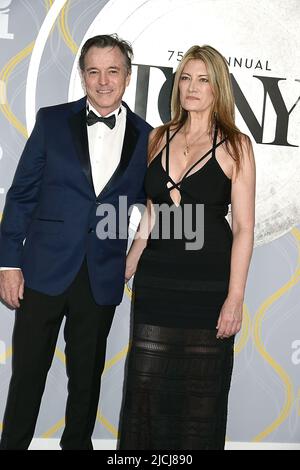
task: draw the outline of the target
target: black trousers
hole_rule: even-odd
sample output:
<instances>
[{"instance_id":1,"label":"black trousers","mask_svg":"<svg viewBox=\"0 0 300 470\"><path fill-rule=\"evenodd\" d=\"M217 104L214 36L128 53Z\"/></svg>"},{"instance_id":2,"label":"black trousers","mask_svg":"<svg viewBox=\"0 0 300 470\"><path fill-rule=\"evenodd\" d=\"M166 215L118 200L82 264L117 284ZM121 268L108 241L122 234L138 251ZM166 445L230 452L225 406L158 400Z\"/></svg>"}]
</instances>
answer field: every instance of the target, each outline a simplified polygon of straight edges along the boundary
<instances>
[{"instance_id":1,"label":"black trousers","mask_svg":"<svg viewBox=\"0 0 300 470\"><path fill-rule=\"evenodd\" d=\"M68 380L68 397L66 409L66 424L61 440L62 450L87 450L93 448L91 438L95 424L100 391L101 376L105 361L106 344L116 306L100 306L95 303L90 286L86 260L72 284L65 293L58 296L50 296L25 288L24 299L21 303L21 307L17 310L13 338L12 374L4 418L3 429L0 445L0 450L23 450L28 449L33 436L48 372L52 362L58 335L64 316L66 316L64 333L66 344L65 350Z\"/></svg>"}]
</instances>

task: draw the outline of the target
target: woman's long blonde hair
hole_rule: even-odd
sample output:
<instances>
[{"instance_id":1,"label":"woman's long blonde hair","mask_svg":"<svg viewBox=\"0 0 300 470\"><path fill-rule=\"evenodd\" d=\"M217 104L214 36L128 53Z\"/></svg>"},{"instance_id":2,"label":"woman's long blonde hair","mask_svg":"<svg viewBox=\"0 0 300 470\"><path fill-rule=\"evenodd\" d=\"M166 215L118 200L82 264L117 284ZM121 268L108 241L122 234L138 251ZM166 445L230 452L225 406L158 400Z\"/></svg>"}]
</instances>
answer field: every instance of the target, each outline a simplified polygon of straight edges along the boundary
<instances>
[{"instance_id":1,"label":"woman's long blonde hair","mask_svg":"<svg viewBox=\"0 0 300 470\"><path fill-rule=\"evenodd\" d=\"M241 133L235 124L235 111L234 98L228 66L224 57L215 49L209 45L199 46L195 45L188 50L183 57L176 71L175 75L171 101L171 120L158 128L149 146L149 161L154 157L158 149L160 143L167 129L171 129L175 131L184 125L188 116L188 112L182 108L180 101L179 82L184 68L189 60L202 60L206 65L208 76L214 95L214 99L210 115L210 128L212 133L216 123L223 139L227 137L226 144L227 151L235 161L237 170L239 169L242 152Z\"/></svg>"}]
</instances>

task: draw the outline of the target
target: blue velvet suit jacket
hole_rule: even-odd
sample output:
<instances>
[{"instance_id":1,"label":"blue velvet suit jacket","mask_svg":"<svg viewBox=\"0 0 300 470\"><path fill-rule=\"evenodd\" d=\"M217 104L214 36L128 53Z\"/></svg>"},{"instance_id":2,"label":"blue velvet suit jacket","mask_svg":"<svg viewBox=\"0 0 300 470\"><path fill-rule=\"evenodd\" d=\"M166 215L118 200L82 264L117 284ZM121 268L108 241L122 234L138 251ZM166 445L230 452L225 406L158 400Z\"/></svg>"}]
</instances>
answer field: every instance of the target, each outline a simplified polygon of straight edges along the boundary
<instances>
[{"instance_id":1,"label":"blue velvet suit jacket","mask_svg":"<svg viewBox=\"0 0 300 470\"><path fill-rule=\"evenodd\" d=\"M86 121L86 97L76 102L39 109L35 126L26 144L16 171L12 186L8 192L1 225L0 242L0 266L21 268L25 279L25 286L53 296L65 291L76 276L86 256L92 290L96 302L101 305L116 305L121 302L123 294L127 239L119 237L119 231L125 232L117 224L107 239L98 239L96 231L97 224L104 216L97 216L96 212L101 204L109 204L115 207L117 222L119 218L119 196L127 196L127 205L145 202L144 177L147 165L147 149L148 137L151 127L127 107L127 120L123 148L120 162L115 172L99 195L94 194L89 154Z\"/></svg>"}]
</instances>

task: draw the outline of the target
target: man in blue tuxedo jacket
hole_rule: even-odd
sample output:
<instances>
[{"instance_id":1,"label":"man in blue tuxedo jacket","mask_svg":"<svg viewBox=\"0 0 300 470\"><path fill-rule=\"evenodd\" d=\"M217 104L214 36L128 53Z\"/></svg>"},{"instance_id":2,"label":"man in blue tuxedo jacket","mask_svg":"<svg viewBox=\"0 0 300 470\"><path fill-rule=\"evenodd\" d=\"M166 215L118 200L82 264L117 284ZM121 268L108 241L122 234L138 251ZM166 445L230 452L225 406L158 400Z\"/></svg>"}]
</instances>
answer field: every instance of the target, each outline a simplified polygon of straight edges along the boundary
<instances>
[{"instance_id":1,"label":"man in blue tuxedo jacket","mask_svg":"<svg viewBox=\"0 0 300 470\"><path fill-rule=\"evenodd\" d=\"M27 449L33 436L48 371L52 361L62 319L66 317L65 329L67 374L69 379L65 429L61 441L61 447L66 450L92 449L91 438L95 423L100 390L101 376L105 360L106 343L116 306L120 303L123 295L128 225L128 216L125 228L117 225L106 238L97 236L96 226L102 216L97 216L102 204L109 204L119 221L119 196L126 196L128 207L145 199L143 184L147 163L147 145L150 126L130 110L121 99L130 80L132 51L130 44L114 35L102 35L90 39L84 44L79 61L87 96L79 101L41 109L38 113L35 126L22 154L11 188L8 192L1 226L0 241L0 294L3 300L17 311L13 339L13 368L5 414L0 449Z\"/></svg>"}]
</instances>

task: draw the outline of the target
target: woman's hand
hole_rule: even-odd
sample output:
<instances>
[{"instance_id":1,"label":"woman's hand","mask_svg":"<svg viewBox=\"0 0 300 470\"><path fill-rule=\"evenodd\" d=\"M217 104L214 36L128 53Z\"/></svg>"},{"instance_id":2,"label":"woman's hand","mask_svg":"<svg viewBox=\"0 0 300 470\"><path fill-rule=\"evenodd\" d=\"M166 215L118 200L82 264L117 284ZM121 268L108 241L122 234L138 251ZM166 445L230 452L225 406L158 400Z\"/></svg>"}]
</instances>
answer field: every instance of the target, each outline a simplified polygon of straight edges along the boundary
<instances>
[{"instance_id":1,"label":"woman's hand","mask_svg":"<svg viewBox=\"0 0 300 470\"><path fill-rule=\"evenodd\" d=\"M131 258L129 254L126 259L125 279L125 282L128 282L135 273L137 268L137 261Z\"/></svg>"},{"instance_id":2,"label":"woman's hand","mask_svg":"<svg viewBox=\"0 0 300 470\"><path fill-rule=\"evenodd\" d=\"M236 334L240 331L242 324L243 303L243 299L235 297L228 296L225 301L222 307L218 321L217 326L218 333L217 334L217 338L223 339L224 338L228 338Z\"/></svg>"}]
</instances>

